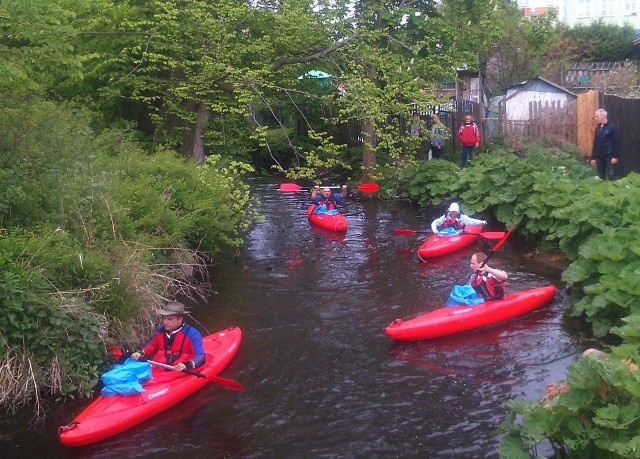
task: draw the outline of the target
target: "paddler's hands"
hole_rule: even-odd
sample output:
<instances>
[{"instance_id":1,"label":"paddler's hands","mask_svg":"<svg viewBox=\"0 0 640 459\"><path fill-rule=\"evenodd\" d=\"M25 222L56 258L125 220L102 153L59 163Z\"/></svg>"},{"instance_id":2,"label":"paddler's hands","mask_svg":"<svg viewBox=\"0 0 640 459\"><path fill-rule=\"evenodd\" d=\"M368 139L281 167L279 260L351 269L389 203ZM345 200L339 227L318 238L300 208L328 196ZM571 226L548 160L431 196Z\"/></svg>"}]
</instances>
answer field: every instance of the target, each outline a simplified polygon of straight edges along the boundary
<instances>
[{"instance_id":1,"label":"paddler's hands","mask_svg":"<svg viewBox=\"0 0 640 459\"><path fill-rule=\"evenodd\" d=\"M183 371L187 368L185 364L181 362L181 363L176 364L174 368L177 370L182 372Z\"/></svg>"},{"instance_id":2,"label":"paddler's hands","mask_svg":"<svg viewBox=\"0 0 640 459\"><path fill-rule=\"evenodd\" d=\"M131 358L135 360L139 360L144 354L141 352L137 351L131 354Z\"/></svg>"}]
</instances>

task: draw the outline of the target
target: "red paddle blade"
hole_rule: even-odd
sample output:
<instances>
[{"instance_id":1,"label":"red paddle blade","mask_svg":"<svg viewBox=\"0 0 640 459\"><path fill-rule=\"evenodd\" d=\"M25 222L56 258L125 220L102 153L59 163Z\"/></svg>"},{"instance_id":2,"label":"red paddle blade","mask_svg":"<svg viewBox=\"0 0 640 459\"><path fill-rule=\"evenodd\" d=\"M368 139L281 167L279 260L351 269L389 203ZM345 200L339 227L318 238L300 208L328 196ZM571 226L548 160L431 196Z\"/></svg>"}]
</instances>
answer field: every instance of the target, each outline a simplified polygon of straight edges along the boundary
<instances>
[{"instance_id":1,"label":"red paddle blade","mask_svg":"<svg viewBox=\"0 0 640 459\"><path fill-rule=\"evenodd\" d=\"M516 224L514 223L507 232L501 240L493 247L492 252L493 252L497 251L499 247L505 243L509 236L515 228L516 226Z\"/></svg>"},{"instance_id":2,"label":"red paddle blade","mask_svg":"<svg viewBox=\"0 0 640 459\"><path fill-rule=\"evenodd\" d=\"M301 190L302 188L301 186L294 183L284 183L280 185L280 191L285 192L295 192Z\"/></svg>"},{"instance_id":3,"label":"red paddle blade","mask_svg":"<svg viewBox=\"0 0 640 459\"><path fill-rule=\"evenodd\" d=\"M481 225L466 225L464 228L464 232L468 234L477 234L481 233L484 227Z\"/></svg>"},{"instance_id":4,"label":"red paddle blade","mask_svg":"<svg viewBox=\"0 0 640 459\"><path fill-rule=\"evenodd\" d=\"M483 233L479 233L480 237L490 240L499 240L503 238L505 236L505 232L481 232Z\"/></svg>"},{"instance_id":5,"label":"red paddle blade","mask_svg":"<svg viewBox=\"0 0 640 459\"><path fill-rule=\"evenodd\" d=\"M360 191L373 193L378 191L379 189L379 185L375 183L364 183L360 185L359 184L358 188Z\"/></svg>"},{"instance_id":6,"label":"red paddle blade","mask_svg":"<svg viewBox=\"0 0 640 459\"><path fill-rule=\"evenodd\" d=\"M392 230L394 234L405 235L412 235L416 233L416 230L410 229L401 229L397 228Z\"/></svg>"},{"instance_id":7,"label":"red paddle blade","mask_svg":"<svg viewBox=\"0 0 640 459\"><path fill-rule=\"evenodd\" d=\"M234 391L245 392L245 387L238 382L231 379L210 375L204 375L207 379L221 386Z\"/></svg>"}]
</instances>

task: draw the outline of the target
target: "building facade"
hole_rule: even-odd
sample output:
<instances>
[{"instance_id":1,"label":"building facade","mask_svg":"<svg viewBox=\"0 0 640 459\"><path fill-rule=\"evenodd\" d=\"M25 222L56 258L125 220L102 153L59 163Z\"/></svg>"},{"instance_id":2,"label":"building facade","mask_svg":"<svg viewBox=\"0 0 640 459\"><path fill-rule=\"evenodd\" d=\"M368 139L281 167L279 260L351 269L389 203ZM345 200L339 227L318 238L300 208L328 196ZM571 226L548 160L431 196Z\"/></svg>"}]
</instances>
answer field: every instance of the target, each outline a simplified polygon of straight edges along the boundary
<instances>
[{"instance_id":1,"label":"building facade","mask_svg":"<svg viewBox=\"0 0 640 459\"><path fill-rule=\"evenodd\" d=\"M553 9L557 11L558 20L568 26L573 27L581 24L586 25L601 18L604 22L622 26L629 23L640 36L640 0L517 0L518 7L525 17L534 17L545 13Z\"/></svg>"}]
</instances>

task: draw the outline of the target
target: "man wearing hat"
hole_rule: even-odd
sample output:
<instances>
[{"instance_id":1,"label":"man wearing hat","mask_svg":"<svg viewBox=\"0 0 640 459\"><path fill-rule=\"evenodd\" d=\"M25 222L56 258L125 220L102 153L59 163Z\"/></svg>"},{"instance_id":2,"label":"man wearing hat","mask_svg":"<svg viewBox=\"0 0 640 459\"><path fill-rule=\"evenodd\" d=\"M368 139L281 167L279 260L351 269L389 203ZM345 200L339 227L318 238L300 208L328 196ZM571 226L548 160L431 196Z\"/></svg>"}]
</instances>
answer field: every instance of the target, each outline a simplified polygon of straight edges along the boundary
<instances>
[{"instance_id":1,"label":"man wearing hat","mask_svg":"<svg viewBox=\"0 0 640 459\"><path fill-rule=\"evenodd\" d=\"M162 317L162 324L157 329L151 341L141 350L133 353L131 357L136 360L143 357L173 366L180 371L197 368L204 364L206 357L202 342L202 336L196 329L184 322L184 316L190 312L185 310L184 303L170 301L158 312Z\"/></svg>"},{"instance_id":2,"label":"man wearing hat","mask_svg":"<svg viewBox=\"0 0 640 459\"><path fill-rule=\"evenodd\" d=\"M432 221L431 228L434 233L437 233L440 227L442 227L442 229L451 227L457 230L463 230L465 225L486 225L487 221L472 218L465 215L461 212L458 203L453 202L450 205L446 213L442 216Z\"/></svg>"},{"instance_id":3,"label":"man wearing hat","mask_svg":"<svg viewBox=\"0 0 640 459\"><path fill-rule=\"evenodd\" d=\"M347 186L342 184L341 192L332 194L330 187L323 187L322 194L317 194L320 190L320 186L314 186L311 193L311 201L318 206L323 205L326 207L326 210L331 210L337 208L338 204L342 203L343 198L347 196Z\"/></svg>"}]
</instances>

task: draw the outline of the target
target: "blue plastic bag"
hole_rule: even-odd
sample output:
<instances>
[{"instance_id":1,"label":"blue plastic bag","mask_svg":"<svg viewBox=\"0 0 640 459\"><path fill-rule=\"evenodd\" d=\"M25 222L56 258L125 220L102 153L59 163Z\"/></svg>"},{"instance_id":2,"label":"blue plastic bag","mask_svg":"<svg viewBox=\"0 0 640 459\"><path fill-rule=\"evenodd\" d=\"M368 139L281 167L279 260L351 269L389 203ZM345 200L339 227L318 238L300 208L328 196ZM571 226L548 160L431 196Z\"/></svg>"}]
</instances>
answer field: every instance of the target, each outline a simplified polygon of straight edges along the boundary
<instances>
[{"instance_id":1,"label":"blue plastic bag","mask_svg":"<svg viewBox=\"0 0 640 459\"><path fill-rule=\"evenodd\" d=\"M319 205L314 209L313 213L318 214L330 215L334 215L340 212L336 209L327 210L325 205Z\"/></svg>"},{"instance_id":2,"label":"blue plastic bag","mask_svg":"<svg viewBox=\"0 0 640 459\"><path fill-rule=\"evenodd\" d=\"M459 234L463 232L463 230L462 229L458 230L452 227L448 227L441 230L436 233L440 236L454 236Z\"/></svg>"},{"instance_id":3,"label":"blue plastic bag","mask_svg":"<svg viewBox=\"0 0 640 459\"><path fill-rule=\"evenodd\" d=\"M485 299L479 296L472 286L468 285L455 285L447 301L445 306L449 307L452 306L468 305L471 306L484 303Z\"/></svg>"},{"instance_id":4,"label":"blue plastic bag","mask_svg":"<svg viewBox=\"0 0 640 459\"><path fill-rule=\"evenodd\" d=\"M151 364L145 362L141 362L128 358L123 364L116 367L100 376L104 386L101 391L102 395L107 397L117 395L134 395L144 391L141 382L151 379Z\"/></svg>"}]
</instances>

